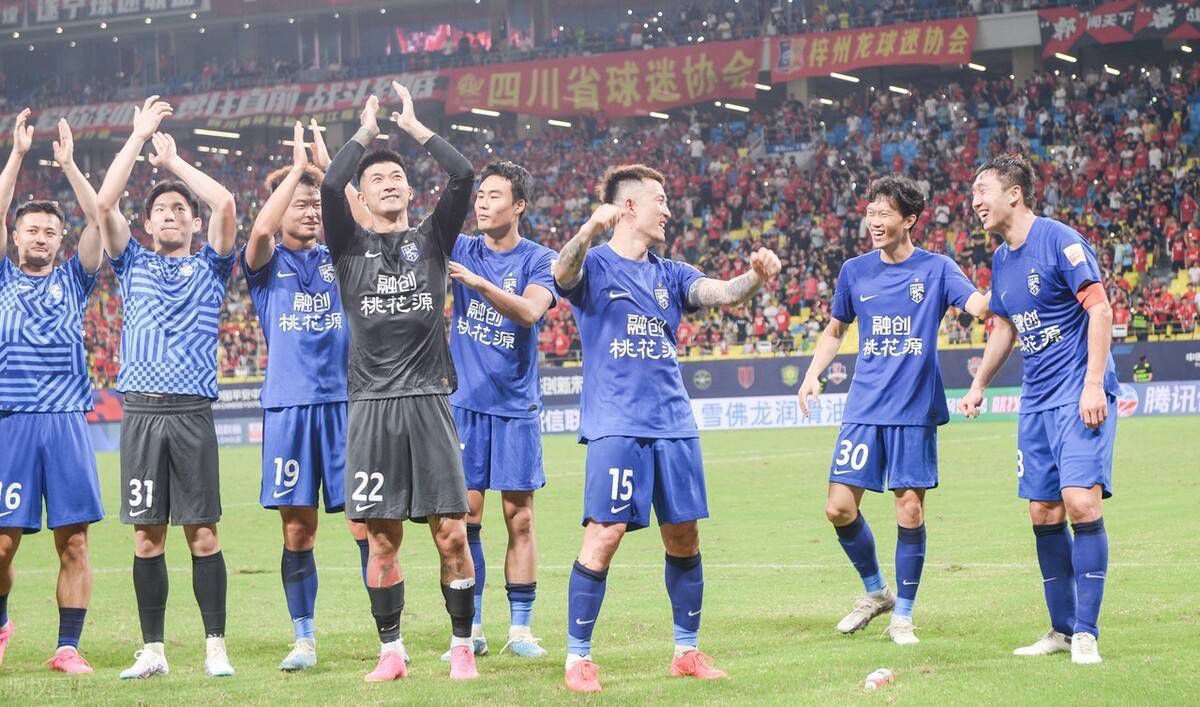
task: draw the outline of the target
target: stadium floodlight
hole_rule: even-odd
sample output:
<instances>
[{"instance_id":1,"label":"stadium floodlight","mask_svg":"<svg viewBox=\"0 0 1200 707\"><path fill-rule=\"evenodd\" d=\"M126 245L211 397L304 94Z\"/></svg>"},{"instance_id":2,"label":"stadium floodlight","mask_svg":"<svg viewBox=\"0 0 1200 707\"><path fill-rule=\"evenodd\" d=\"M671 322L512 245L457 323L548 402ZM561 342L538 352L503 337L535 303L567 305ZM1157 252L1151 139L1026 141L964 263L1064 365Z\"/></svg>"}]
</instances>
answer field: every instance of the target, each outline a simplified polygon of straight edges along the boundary
<instances>
[{"instance_id":1,"label":"stadium floodlight","mask_svg":"<svg viewBox=\"0 0 1200 707\"><path fill-rule=\"evenodd\" d=\"M845 81L856 84L860 82L860 78L850 75L837 72L831 72L830 75L833 78Z\"/></svg>"},{"instance_id":2,"label":"stadium floodlight","mask_svg":"<svg viewBox=\"0 0 1200 707\"><path fill-rule=\"evenodd\" d=\"M655 111L651 111L648 116L663 120L669 120L670 116L668 114Z\"/></svg>"},{"instance_id":3,"label":"stadium floodlight","mask_svg":"<svg viewBox=\"0 0 1200 707\"><path fill-rule=\"evenodd\" d=\"M902 95L911 95L911 91L905 88L899 86L893 85L888 86L889 91Z\"/></svg>"},{"instance_id":4,"label":"stadium floodlight","mask_svg":"<svg viewBox=\"0 0 1200 707\"><path fill-rule=\"evenodd\" d=\"M499 117L501 112L488 109L478 108L472 108L471 113L478 115L490 117Z\"/></svg>"},{"instance_id":5,"label":"stadium floodlight","mask_svg":"<svg viewBox=\"0 0 1200 707\"><path fill-rule=\"evenodd\" d=\"M1077 63L1078 60L1077 57L1060 52L1056 52L1055 57L1063 61L1071 63Z\"/></svg>"},{"instance_id":6,"label":"stadium floodlight","mask_svg":"<svg viewBox=\"0 0 1200 707\"><path fill-rule=\"evenodd\" d=\"M60 26L55 28L57 29L55 30L56 34L62 34L64 31L63 27Z\"/></svg>"},{"instance_id":7,"label":"stadium floodlight","mask_svg":"<svg viewBox=\"0 0 1200 707\"><path fill-rule=\"evenodd\" d=\"M986 71L986 66L973 62L969 62L967 65L968 68L979 72L983 72Z\"/></svg>"},{"instance_id":8,"label":"stadium floodlight","mask_svg":"<svg viewBox=\"0 0 1200 707\"><path fill-rule=\"evenodd\" d=\"M228 138L229 139L238 139L241 137L240 133L202 128L193 128L193 134L202 136Z\"/></svg>"},{"instance_id":9,"label":"stadium floodlight","mask_svg":"<svg viewBox=\"0 0 1200 707\"><path fill-rule=\"evenodd\" d=\"M1104 68L1105 72L1115 76L1119 76L1121 74L1120 70L1119 70L1106 64L1105 63Z\"/></svg>"},{"instance_id":10,"label":"stadium floodlight","mask_svg":"<svg viewBox=\"0 0 1200 707\"><path fill-rule=\"evenodd\" d=\"M755 83L755 89L762 91L772 91L772 86L767 84L759 83Z\"/></svg>"},{"instance_id":11,"label":"stadium floodlight","mask_svg":"<svg viewBox=\"0 0 1200 707\"><path fill-rule=\"evenodd\" d=\"M20 37L20 32L18 31L14 31L11 35L13 39L19 39Z\"/></svg>"},{"instance_id":12,"label":"stadium floodlight","mask_svg":"<svg viewBox=\"0 0 1200 707\"><path fill-rule=\"evenodd\" d=\"M1180 46L1181 51L1185 52L1186 53L1192 53L1192 50L1193 51L1191 46L1186 44L1184 44Z\"/></svg>"},{"instance_id":13,"label":"stadium floodlight","mask_svg":"<svg viewBox=\"0 0 1200 707\"><path fill-rule=\"evenodd\" d=\"M819 98L819 102L824 105L834 105L835 102L831 99L823 97Z\"/></svg>"},{"instance_id":14,"label":"stadium floodlight","mask_svg":"<svg viewBox=\"0 0 1200 707\"><path fill-rule=\"evenodd\" d=\"M728 109L740 112L746 113L750 112L750 108L742 105L727 102L723 105Z\"/></svg>"},{"instance_id":15,"label":"stadium floodlight","mask_svg":"<svg viewBox=\"0 0 1200 707\"><path fill-rule=\"evenodd\" d=\"M573 126L570 122L554 119L548 119L547 122L550 125L558 127L569 128Z\"/></svg>"}]
</instances>

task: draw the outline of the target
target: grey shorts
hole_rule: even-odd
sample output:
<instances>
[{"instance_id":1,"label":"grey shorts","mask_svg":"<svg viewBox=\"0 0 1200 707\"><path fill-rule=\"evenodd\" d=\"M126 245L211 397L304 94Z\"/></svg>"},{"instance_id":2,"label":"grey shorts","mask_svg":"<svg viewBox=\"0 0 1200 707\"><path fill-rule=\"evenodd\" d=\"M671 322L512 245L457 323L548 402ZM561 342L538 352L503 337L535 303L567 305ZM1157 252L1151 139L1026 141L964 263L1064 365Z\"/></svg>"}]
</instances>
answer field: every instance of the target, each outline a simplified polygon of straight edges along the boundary
<instances>
[{"instance_id":1,"label":"grey shorts","mask_svg":"<svg viewBox=\"0 0 1200 707\"><path fill-rule=\"evenodd\" d=\"M467 513L469 509L459 441L447 395L426 395L386 399L351 401L348 408L345 486L345 511L350 520L380 519L424 521L427 516Z\"/></svg>"},{"instance_id":2,"label":"grey shorts","mask_svg":"<svg viewBox=\"0 0 1200 707\"><path fill-rule=\"evenodd\" d=\"M181 395L155 396L131 392L126 394L120 442L121 482L121 523L134 525L197 525L217 522L221 516L218 447L210 400L199 396Z\"/></svg>"}]
</instances>

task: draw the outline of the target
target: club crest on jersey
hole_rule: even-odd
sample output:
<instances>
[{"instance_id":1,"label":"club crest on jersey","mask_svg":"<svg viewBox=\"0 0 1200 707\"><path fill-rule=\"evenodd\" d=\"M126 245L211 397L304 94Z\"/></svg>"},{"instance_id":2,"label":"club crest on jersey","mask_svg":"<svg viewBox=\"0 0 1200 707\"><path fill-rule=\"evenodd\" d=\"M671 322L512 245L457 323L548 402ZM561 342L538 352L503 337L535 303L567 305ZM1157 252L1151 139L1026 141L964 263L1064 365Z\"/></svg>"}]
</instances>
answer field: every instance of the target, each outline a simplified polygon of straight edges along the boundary
<instances>
[{"instance_id":1,"label":"club crest on jersey","mask_svg":"<svg viewBox=\"0 0 1200 707\"><path fill-rule=\"evenodd\" d=\"M319 268L319 273L323 280L328 283L334 282L336 275L335 269L333 263L324 263Z\"/></svg>"},{"instance_id":2,"label":"club crest on jersey","mask_svg":"<svg viewBox=\"0 0 1200 707\"><path fill-rule=\"evenodd\" d=\"M516 277L510 276L506 276L502 282L502 288L506 293L515 294L517 290L517 281Z\"/></svg>"},{"instance_id":3,"label":"club crest on jersey","mask_svg":"<svg viewBox=\"0 0 1200 707\"><path fill-rule=\"evenodd\" d=\"M909 284L909 295L912 301L916 303L920 303L923 301L925 294L925 283L918 280L915 280Z\"/></svg>"},{"instance_id":4,"label":"club crest on jersey","mask_svg":"<svg viewBox=\"0 0 1200 707\"><path fill-rule=\"evenodd\" d=\"M414 242L403 243L401 247L401 255L407 262L414 263L419 259L419 252L417 244Z\"/></svg>"},{"instance_id":5,"label":"club crest on jersey","mask_svg":"<svg viewBox=\"0 0 1200 707\"><path fill-rule=\"evenodd\" d=\"M191 277L194 273L194 268L193 264L189 263L185 263L179 267L179 274L183 277Z\"/></svg>"},{"instance_id":6,"label":"club crest on jersey","mask_svg":"<svg viewBox=\"0 0 1200 707\"><path fill-rule=\"evenodd\" d=\"M659 284L654 290L654 295L657 302L662 309L667 309L669 305L668 292L666 288Z\"/></svg>"},{"instance_id":7,"label":"club crest on jersey","mask_svg":"<svg viewBox=\"0 0 1200 707\"><path fill-rule=\"evenodd\" d=\"M62 288L59 284L55 283L48 288L48 293L52 301L56 304L62 301L64 292Z\"/></svg>"},{"instance_id":8,"label":"club crest on jersey","mask_svg":"<svg viewBox=\"0 0 1200 707\"><path fill-rule=\"evenodd\" d=\"M1031 270L1027 277L1027 287L1031 295L1037 296L1040 291L1040 275L1035 270Z\"/></svg>"}]
</instances>

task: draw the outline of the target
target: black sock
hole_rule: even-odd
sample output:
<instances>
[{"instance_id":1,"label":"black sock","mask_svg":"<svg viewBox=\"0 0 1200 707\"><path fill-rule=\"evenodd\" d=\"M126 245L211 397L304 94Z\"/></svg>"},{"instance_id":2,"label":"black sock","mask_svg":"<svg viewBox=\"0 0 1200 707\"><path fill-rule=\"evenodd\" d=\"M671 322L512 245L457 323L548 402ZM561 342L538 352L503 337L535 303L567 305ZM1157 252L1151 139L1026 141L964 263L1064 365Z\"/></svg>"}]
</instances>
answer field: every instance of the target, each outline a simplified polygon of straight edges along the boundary
<instances>
[{"instance_id":1,"label":"black sock","mask_svg":"<svg viewBox=\"0 0 1200 707\"><path fill-rule=\"evenodd\" d=\"M446 608L451 618L453 636L460 638L467 638L471 637L472 622L474 615L474 579L470 580L457 580L454 584L463 584L467 586L455 587L443 584L442 587Z\"/></svg>"},{"instance_id":2,"label":"black sock","mask_svg":"<svg viewBox=\"0 0 1200 707\"><path fill-rule=\"evenodd\" d=\"M379 637L381 643L389 643L399 640L401 615L404 605L404 581L388 587L367 587L371 605L371 611L376 623Z\"/></svg>"},{"instance_id":3,"label":"black sock","mask_svg":"<svg viewBox=\"0 0 1200 707\"><path fill-rule=\"evenodd\" d=\"M362 579L364 586L367 586L367 571L369 556L369 548L368 541L365 539L356 539L360 554L360 562L362 573Z\"/></svg>"},{"instance_id":4,"label":"black sock","mask_svg":"<svg viewBox=\"0 0 1200 707\"><path fill-rule=\"evenodd\" d=\"M219 551L213 555L202 557L193 556L193 587L196 600L201 612L206 637L221 637L225 636L227 581L227 571L222 552Z\"/></svg>"},{"instance_id":5,"label":"black sock","mask_svg":"<svg viewBox=\"0 0 1200 707\"><path fill-rule=\"evenodd\" d=\"M133 567L133 578L141 628L144 643L162 643L164 634L165 611L168 593L168 574L164 554L149 558L135 557Z\"/></svg>"}]
</instances>

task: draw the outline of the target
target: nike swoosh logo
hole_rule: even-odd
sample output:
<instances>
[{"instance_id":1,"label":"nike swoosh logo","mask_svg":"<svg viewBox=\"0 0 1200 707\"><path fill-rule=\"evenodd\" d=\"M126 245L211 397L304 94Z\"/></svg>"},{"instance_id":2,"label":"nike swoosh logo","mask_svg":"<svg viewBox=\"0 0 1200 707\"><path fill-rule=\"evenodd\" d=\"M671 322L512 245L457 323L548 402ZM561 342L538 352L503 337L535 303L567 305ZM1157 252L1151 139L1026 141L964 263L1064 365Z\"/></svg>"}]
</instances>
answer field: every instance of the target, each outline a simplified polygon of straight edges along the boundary
<instances>
[{"instance_id":1,"label":"nike swoosh logo","mask_svg":"<svg viewBox=\"0 0 1200 707\"><path fill-rule=\"evenodd\" d=\"M10 510L2 513L0 513L0 517L4 517L13 513L15 511Z\"/></svg>"},{"instance_id":2,"label":"nike swoosh logo","mask_svg":"<svg viewBox=\"0 0 1200 707\"><path fill-rule=\"evenodd\" d=\"M371 503L366 505L356 504L356 509L355 507L356 512L361 512L369 509L379 504L375 503Z\"/></svg>"},{"instance_id":3,"label":"nike swoosh logo","mask_svg":"<svg viewBox=\"0 0 1200 707\"><path fill-rule=\"evenodd\" d=\"M700 614L702 610L698 610L693 612L691 611L688 612L688 617L692 617L696 616Z\"/></svg>"},{"instance_id":4,"label":"nike swoosh logo","mask_svg":"<svg viewBox=\"0 0 1200 707\"><path fill-rule=\"evenodd\" d=\"M875 298L879 296L877 293L876 295L872 295L868 296L864 295L860 295L860 302L865 302Z\"/></svg>"},{"instance_id":5,"label":"nike swoosh logo","mask_svg":"<svg viewBox=\"0 0 1200 707\"><path fill-rule=\"evenodd\" d=\"M18 291L31 291L35 288L34 287L30 285L21 285L17 287Z\"/></svg>"},{"instance_id":6,"label":"nike swoosh logo","mask_svg":"<svg viewBox=\"0 0 1200 707\"><path fill-rule=\"evenodd\" d=\"M626 504L619 507L610 507L610 513L616 514L623 511L631 506L631 504Z\"/></svg>"},{"instance_id":7,"label":"nike swoosh logo","mask_svg":"<svg viewBox=\"0 0 1200 707\"><path fill-rule=\"evenodd\" d=\"M1048 583L1056 580L1060 578L1057 577L1053 577L1049 578L1043 579L1043 584Z\"/></svg>"},{"instance_id":8,"label":"nike swoosh logo","mask_svg":"<svg viewBox=\"0 0 1200 707\"><path fill-rule=\"evenodd\" d=\"M137 511L131 511L129 515L131 517L136 517L148 511L150 508L144 508Z\"/></svg>"},{"instance_id":9,"label":"nike swoosh logo","mask_svg":"<svg viewBox=\"0 0 1200 707\"><path fill-rule=\"evenodd\" d=\"M298 274L296 273L279 273L278 272L277 277L281 279L286 278L294 277Z\"/></svg>"},{"instance_id":10,"label":"nike swoosh logo","mask_svg":"<svg viewBox=\"0 0 1200 707\"><path fill-rule=\"evenodd\" d=\"M580 625L581 626L590 624L595 622L596 619L585 621L577 618L575 621L576 625Z\"/></svg>"},{"instance_id":11,"label":"nike swoosh logo","mask_svg":"<svg viewBox=\"0 0 1200 707\"><path fill-rule=\"evenodd\" d=\"M281 493L277 492L273 492L273 497L277 499L289 494L295 491L295 486Z\"/></svg>"},{"instance_id":12,"label":"nike swoosh logo","mask_svg":"<svg viewBox=\"0 0 1200 707\"><path fill-rule=\"evenodd\" d=\"M375 252L373 253L368 251L364 253L365 257L368 258L374 258L378 257L383 254L381 253L383 252Z\"/></svg>"},{"instance_id":13,"label":"nike swoosh logo","mask_svg":"<svg viewBox=\"0 0 1200 707\"><path fill-rule=\"evenodd\" d=\"M919 584L919 582L905 580L905 581L902 582L903 586L915 586Z\"/></svg>"},{"instance_id":14,"label":"nike swoosh logo","mask_svg":"<svg viewBox=\"0 0 1200 707\"><path fill-rule=\"evenodd\" d=\"M628 292L610 292L608 293L610 300L631 297L631 294Z\"/></svg>"},{"instance_id":15,"label":"nike swoosh logo","mask_svg":"<svg viewBox=\"0 0 1200 707\"><path fill-rule=\"evenodd\" d=\"M1107 576L1103 573L1096 574L1088 572L1083 575L1087 578L1094 579L1105 579Z\"/></svg>"},{"instance_id":16,"label":"nike swoosh logo","mask_svg":"<svg viewBox=\"0 0 1200 707\"><path fill-rule=\"evenodd\" d=\"M834 470L832 471L833 475L841 475L848 474L853 472L853 470L847 469L843 470Z\"/></svg>"}]
</instances>

